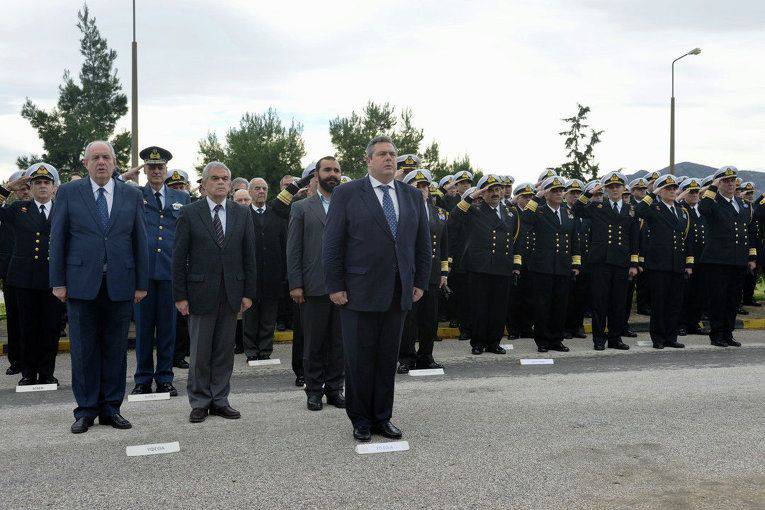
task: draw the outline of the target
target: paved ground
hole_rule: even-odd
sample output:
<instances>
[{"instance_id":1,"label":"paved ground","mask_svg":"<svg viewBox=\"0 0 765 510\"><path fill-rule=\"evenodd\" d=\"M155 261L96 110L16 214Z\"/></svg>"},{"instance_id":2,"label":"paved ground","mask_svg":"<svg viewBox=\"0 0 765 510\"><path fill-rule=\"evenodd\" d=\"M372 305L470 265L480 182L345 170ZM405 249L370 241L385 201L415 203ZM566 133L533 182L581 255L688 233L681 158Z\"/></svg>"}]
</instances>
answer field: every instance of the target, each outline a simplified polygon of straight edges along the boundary
<instances>
[{"instance_id":1,"label":"paved ground","mask_svg":"<svg viewBox=\"0 0 765 510\"><path fill-rule=\"evenodd\" d=\"M763 443L765 332L738 331L743 348L712 349L703 337L686 337L689 348L681 352L637 347L628 352L593 353L588 341L569 342L574 352L554 355L553 366L520 366L518 357L537 357L528 340L517 341L509 356L469 356L465 342L445 341L436 345L436 356L446 364L446 375L436 378L398 377L394 422L404 429L411 451L365 456L356 455L345 412L330 407L316 414L305 410L304 394L293 386L288 364L250 369L238 355L231 401L244 415L238 422L212 418L197 426L187 422L188 405L184 395L166 402L124 403L123 412L135 425L129 432L98 426L79 436L70 435L72 400L67 355L59 355L57 374L63 386L55 393L14 394L15 376L0 378L0 463L3 473L2 508L191 508L478 508L593 508L616 509L762 508L765 497L765 447ZM125 446L179 440L181 452L167 455L127 458ZM278 345L274 356L289 361L289 345Z\"/></svg>"}]
</instances>

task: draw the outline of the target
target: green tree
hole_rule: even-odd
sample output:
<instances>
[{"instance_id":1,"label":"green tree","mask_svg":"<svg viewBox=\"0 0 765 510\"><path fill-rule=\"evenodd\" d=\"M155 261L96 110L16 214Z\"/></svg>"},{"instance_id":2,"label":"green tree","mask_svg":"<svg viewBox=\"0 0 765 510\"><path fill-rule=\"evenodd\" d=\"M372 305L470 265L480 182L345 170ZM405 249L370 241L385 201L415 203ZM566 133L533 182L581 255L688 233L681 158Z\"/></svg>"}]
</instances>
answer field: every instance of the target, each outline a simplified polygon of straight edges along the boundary
<instances>
[{"instance_id":1,"label":"green tree","mask_svg":"<svg viewBox=\"0 0 765 510\"><path fill-rule=\"evenodd\" d=\"M594 148L601 140L601 136L604 132L603 130L597 131L591 128L586 122L590 109L589 107L577 104L577 113L573 116L561 120L571 125L568 130L558 133L565 138L565 146L568 160L558 167L553 168L558 174L568 178L577 178L585 181L598 177L599 166L594 160Z\"/></svg>"},{"instance_id":2,"label":"green tree","mask_svg":"<svg viewBox=\"0 0 765 510\"><path fill-rule=\"evenodd\" d=\"M34 162L45 161L56 167L65 181L71 173L82 173L81 160L82 152L86 144L93 140L110 138L117 155L117 165L124 168L128 163L131 139L129 132L121 132L112 137L118 119L127 113L127 98L122 89L114 64L117 57L116 52L108 47L106 39L99 33L95 18L90 15L88 7L85 3L79 13L77 26L81 33L80 51L84 58L79 77L79 85L75 82L68 70L64 71L63 82L59 87L58 105L50 111L42 110L27 97L20 114L36 129L43 144L44 153L40 155L22 155L17 158L18 168L25 168Z\"/></svg>"},{"instance_id":3,"label":"green tree","mask_svg":"<svg viewBox=\"0 0 765 510\"><path fill-rule=\"evenodd\" d=\"M232 172L232 177L243 177L249 179L256 177L264 178L268 184L271 196L279 191L279 181L283 175L301 173L301 158L306 155L302 135L303 125L292 120L289 127L284 127L276 111L270 107L263 115L248 113L243 115L238 126L227 130L225 146L221 143L215 133L208 133L207 137L199 141L199 152L202 162L195 168L200 175L203 168L209 161L223 161Z\"/></svg>"}]
</instances>

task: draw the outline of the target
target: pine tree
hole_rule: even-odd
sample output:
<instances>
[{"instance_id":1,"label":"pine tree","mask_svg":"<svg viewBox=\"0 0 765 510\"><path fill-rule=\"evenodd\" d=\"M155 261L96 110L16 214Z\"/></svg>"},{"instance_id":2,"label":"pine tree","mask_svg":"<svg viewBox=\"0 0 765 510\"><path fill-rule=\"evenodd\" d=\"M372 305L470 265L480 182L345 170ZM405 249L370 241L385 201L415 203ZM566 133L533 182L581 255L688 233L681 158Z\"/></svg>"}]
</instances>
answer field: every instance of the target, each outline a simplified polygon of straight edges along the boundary
<instances>
[{"instance_id":1,"label":"pine tree","mask_svg":"<svg viewBox=\"0 0 765 510\"><path fill-rule=\"evenodd\" d=\"M558 133L565 138L565 146L569 160L558 167L554 168L559 175L569 178L575 178L586 181L598 177L599 166L594 160L594 147L601 141L600 137L604 132L603 130L597 131L591 128L587 131L589 126L586 122L587 116L590 111L589 107L577 104L578 111L574 116L562 119L562 121L570 124L570 129Z\"/></svg>"}]
</instances>

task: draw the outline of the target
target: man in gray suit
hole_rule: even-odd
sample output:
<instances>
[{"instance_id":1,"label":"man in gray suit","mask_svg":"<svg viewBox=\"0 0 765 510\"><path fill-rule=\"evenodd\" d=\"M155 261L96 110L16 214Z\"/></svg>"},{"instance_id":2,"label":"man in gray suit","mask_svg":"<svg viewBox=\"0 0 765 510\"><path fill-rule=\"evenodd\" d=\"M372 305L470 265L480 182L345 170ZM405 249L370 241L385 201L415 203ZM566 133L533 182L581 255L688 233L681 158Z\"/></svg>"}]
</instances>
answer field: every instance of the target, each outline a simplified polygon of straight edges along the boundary
<instances>
[{"instance_id":1,"label":"man in gray suit","mask_svg":"<svg viewBox=\"0 0 765 510\"><path fill-rule=\"evenodd\" d=\"M190 363L187 391L191 406L190 423L203 422L209 413L232 419L240 419L240 413L229 405L228 397L234 358L234 336L237 314L250 308L255 297L256 276L254 230L251 216L247 209L226 198L231 186L231 171L221 162L211 162L206 165L202 173L201 187L206 191L206 197L183 207L178 220L173 258L173 292L176 306L181 315L189 315Z\"/></svg>"},{"instance_id":2,"label":"man in gray suit","mask_svg":"<svg viewBox=\"0 0 765 510\"><path fill-rule=\"evenodd\" d=\"M312 197L292 203L287 238L287 276L291 297L300 307L300 314L303 331L303 365L307 397L307 409L314 411L322 410L322 396L326 394L328 404L341 408L345 408L345 399L342 392L344 376L342 341L339 307L330 301L325 284L322 257L322 240L332 191L340 184L341 170L335 158L327 155L316 163L317 193Z\"/></svg>"}]
</instances>

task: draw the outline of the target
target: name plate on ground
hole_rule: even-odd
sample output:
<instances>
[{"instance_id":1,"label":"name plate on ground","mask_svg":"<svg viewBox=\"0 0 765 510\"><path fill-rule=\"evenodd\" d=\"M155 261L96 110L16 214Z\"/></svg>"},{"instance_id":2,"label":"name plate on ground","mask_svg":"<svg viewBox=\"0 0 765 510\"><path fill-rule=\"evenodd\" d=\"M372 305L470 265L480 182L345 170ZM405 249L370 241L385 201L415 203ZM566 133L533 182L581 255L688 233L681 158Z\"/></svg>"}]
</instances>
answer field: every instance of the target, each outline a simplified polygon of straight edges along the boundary
<instances>
[{"instance_id":1,"label":"name plate on ground","mask_svg":"<svg viewBox=\"0 0 765 510\"><path fill-rule=\"evenodd\" d=\"M128 402L152 401L163 400L168 400L171 398L169 392L165 392L163 393L135 394L137 395L129 394L128 397Z\"/></svg>"},{"instance_id":2,"label":"name plate on ground","mask_svg":"<svg viewBox=\"0 0 765 510\"><path fill-rule=\"evenodd\" d=\"M554 359L545 358L543 359L520 359L521 365L550 365L554 364Z\"/></svg>"},{"instance_id":3,"label":"name plate on ground","mask_svg":"<svg viewBox=\"0 0 765 510\"><path fill-rule=\"evenodd\" d=\"M396 441L394 442L386 442L376 443L360 444L356 446L356 452L359 454L368 454L385 453L401 451L409 451L409 445L408 441Z\"/></svg>"},{"instance_id":4,"label":"name plate on ground","mask_svg":"<svg viewBox=\"0 0 765 510\"><path fill-rule=\"evenodd\" d=\"M127 456L140 456L175 453L180 451L180 447L179 442L171 442L169 443L162 443L130 446L126 447L126 452Z\"/></svg>"},{"instance_id":5,"label":"name plate on ground","mask_svg":"<svg viewBox=\"0 0 765 510\"><path fill-rule=\"evenodd\" d=\"M50 384L38 384L30 385L16 386L16 392L28 392L49 391L53 391L58 389L58 385L54 383Z\"/></svg>"},{"instance_id":6,"label":"name plate on ground","mask_svg":"<svg viewBox=\"0 0 765 510\"><path fill-rule=\"evenodd\" d=\"M512 350L514 349L513 344L502 344L499 346L507 350Z\"/></svg>"},{"instance_id":7,"label":"name plate on ground","mask_svg":"<svg viewBox=\"0 0 765 510\"><path fill-rule=\"evenodd\" d=\"M281 364L280 359L266 359L264 360L254 360L248 361L248 365L252 367L270 365L277 365Z\"/></svg>"},{"instance_id":8,"label":"name plate on ground","mask_svg":"<svg viewBox=\"0 0 765 510\"><path fill-rule=\"evenodd\" d=\"M638 342L637 340L637 345L641 347L652 347L653 345L652 341L639 340Z\"/></svg>"},{"instance_id":9,"label":"name plate on ground","mask_svg":"<svg viewBox=\"0 0 765 510\"><path fill-rule=\"evenodd\" d=\"M440 368L438 369L419 369L411 370L408 372L410 376L426 376L443 375L445 374L444 369Z\"/></svg>"}]
</instances>

